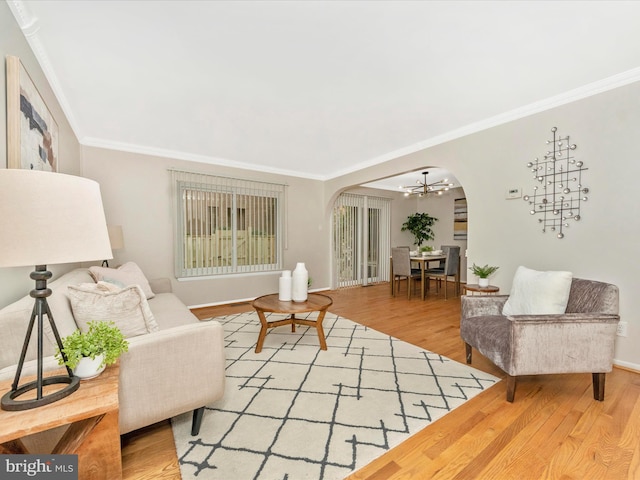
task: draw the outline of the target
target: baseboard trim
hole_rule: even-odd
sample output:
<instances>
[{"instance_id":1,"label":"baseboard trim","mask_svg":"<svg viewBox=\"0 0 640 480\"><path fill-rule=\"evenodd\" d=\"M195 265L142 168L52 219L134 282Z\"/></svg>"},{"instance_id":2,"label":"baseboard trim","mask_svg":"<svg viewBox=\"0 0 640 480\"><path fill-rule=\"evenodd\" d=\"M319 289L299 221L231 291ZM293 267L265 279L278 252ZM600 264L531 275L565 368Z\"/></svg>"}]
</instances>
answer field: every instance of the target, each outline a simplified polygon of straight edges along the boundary
<instances>
[{"instance_id":1,"label":"baseboard trim","mask_svg":"<svg viewBox=\"0 0 640 480\"><path fill-rule=\"evenodd\" d=\"M214 302L205 304L191 305L188 306L189 309L196 309L217 306L227 306L241 304L251 303L257 297L251 297L247 298L228 300L218 302ZM327 286L325 288L311 289L308 292L312 293L331 290Z\"/></svg>"},{"instance_id":2,"label":"baseboard trim","mask_svg":"<svg viewBox=\"0 0 640 480\"><path fill-rule=\"evenodd\" d=\"M640 373L640 364L633 363L620 360L614 358L613 362L614 366L626 370L631 371L635 373Z\"/></svg>"}]
</instances>

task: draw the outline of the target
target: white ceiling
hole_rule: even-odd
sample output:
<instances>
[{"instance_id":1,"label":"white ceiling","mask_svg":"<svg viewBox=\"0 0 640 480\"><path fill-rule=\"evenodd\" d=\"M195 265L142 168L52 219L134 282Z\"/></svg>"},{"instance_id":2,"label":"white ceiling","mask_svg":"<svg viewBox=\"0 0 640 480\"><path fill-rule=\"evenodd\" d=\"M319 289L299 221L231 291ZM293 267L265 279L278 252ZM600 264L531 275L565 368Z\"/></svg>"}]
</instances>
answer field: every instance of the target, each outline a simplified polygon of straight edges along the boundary
<instances>
[{"instance_id":1,"label":"white ceiling","mask_svg":"<svg viewBox=\"0 0 640 480\"><path fill-rule=\"evenodd\" d=\"M413 1L276 1L21 1L7 0L53 87L81 143L98 146L321 179L330 178L493 125L640 79L640 2L588 1L549 2L523 1Z\"/></svg>"},{"instance_id":2,"label":"white ceiling","mask_svg":"<svg viewBox=\"0 0 640 480\"><path fill-rule=\"evenodd\" d=\"M363 184L362 186L398 192L406 192L408 187L418 187L424 182L425 178L423 172L428 171L426 179L428 184L432 184L436 182L454 183L451 188L461 187L460 183L454 175L454 174L443 168L435 167L428 167L412 172L400 174L399 175Z\"/></svg>"}]
</instances>

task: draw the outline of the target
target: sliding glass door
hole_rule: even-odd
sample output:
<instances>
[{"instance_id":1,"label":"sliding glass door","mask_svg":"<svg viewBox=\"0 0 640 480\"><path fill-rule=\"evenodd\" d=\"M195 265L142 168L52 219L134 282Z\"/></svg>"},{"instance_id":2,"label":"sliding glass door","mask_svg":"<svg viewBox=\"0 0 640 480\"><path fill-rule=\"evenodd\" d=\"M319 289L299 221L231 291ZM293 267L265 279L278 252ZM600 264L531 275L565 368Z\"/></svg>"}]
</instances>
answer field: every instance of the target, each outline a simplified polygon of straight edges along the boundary
<instances>
[{"instance_id":1,"label":"sliding glass door","mask_svg":"<svg viewBox=\"0 0 640 480\"><path fill-rule=\"evenodd\" d=\"M333 214L333 260L334 284L340 287L363 285L389 280L390 236L390 199L352 194L342 194L336 201Z\"/></svg>"}]
</instances>

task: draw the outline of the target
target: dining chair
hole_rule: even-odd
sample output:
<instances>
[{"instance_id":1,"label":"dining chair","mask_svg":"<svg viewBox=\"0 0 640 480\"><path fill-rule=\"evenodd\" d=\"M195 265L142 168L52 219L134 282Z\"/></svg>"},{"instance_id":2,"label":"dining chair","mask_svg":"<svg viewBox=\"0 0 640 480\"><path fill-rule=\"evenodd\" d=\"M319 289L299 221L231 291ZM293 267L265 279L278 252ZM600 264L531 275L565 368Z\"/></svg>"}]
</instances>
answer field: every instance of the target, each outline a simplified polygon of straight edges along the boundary
<instances>
[{"instance_id":1,"label":"dining chair","mask_svg":"<svg viewBox=\"0 0 640 480\"><path fill-rule=\"evenodd\" d=\"M421 269L411 269L410 252L409 247L394 247L392 250L392 262L393 276L392 281L397 285L393 288L394 296L398 289L400 280L407 279L408 294L408 298L411 299L412 285L412 280L421 279Z\"/></svg>"},{"instance_id":2,"label":"dining chair","mask_svg":"<svg viewBox=\"0 0 640 480\"><path fill-rule=\"evenodd\" d=\"M458 286L459 284L458 274L459 276L460 246L441 246L442 249L446 256L443 267L430 268L425 270L425 276L426 282L429 282L430 278L434 278L436 281L437 292L439 292L439 286L441 281L444 281L445 297L447 300L448 282L449 277L454 277L454 281L456 296L459 292Z\"/></svg>"}]
</instances>

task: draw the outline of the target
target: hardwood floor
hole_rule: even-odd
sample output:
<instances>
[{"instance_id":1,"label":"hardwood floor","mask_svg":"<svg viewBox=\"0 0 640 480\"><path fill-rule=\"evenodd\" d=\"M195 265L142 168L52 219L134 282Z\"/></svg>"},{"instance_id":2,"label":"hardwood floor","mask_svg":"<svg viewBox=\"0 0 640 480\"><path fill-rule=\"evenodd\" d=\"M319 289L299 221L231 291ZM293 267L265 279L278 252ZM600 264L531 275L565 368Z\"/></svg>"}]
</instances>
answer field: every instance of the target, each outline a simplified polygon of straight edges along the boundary
<instances>
[{"instance_id":1,"label":"hardwood floor","mask_svg":"<svg viewBox=\"0 0 640 480\"><path fill-rule=\"evenodd\" d=\"M351 476L349 480L449 479L503 479L507 480L548 479L576 480L593 479L640 479L640 374L618 368L606 376L605 402L593 401L590 374L534 376L519 378L514 404L505 401L506 383L501 382L445 416ZM447 301L432 288L427 300L421 301L418 295L407 301L405 284L401 285L401 292L395 299L390 296L388 284L326 292L335 300L330 311L395 337L464 363L464 347L459 335L460 300L450 295ZM122 436L124 479L179 479L180 475L169 421ZM251 310L250 304L200 308L194 312L200 319ZM503 378L504 374L474 350L473 367Z\"/></svg>"}]
</instances>

